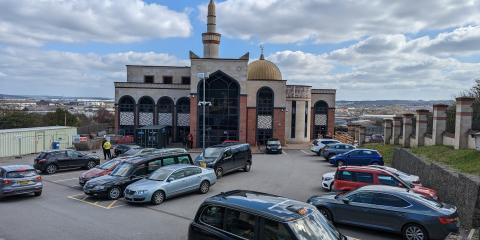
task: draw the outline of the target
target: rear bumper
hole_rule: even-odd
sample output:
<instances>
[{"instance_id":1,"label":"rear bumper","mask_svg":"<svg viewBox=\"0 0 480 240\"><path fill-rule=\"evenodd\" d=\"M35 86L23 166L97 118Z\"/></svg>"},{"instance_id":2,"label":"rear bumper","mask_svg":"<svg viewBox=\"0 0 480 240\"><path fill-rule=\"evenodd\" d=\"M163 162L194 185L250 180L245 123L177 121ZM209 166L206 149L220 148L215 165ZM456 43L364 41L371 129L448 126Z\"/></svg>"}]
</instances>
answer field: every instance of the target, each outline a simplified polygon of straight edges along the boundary
<instances>
[{"instance_id":1,"label":"rear bumper","mask_svg":"<svg viewBox=\"0 0 480 240\"><path fill-rule=\"evenodd\" d=\"M19 187L15 187L3 189L0 192L0 196L4 197L5 196L9 196L25 194L29 194L37 192L41 192L43 188L43 184L41 183L37 183L37 184L29 186Z\"/></svg>"}]
</instances>

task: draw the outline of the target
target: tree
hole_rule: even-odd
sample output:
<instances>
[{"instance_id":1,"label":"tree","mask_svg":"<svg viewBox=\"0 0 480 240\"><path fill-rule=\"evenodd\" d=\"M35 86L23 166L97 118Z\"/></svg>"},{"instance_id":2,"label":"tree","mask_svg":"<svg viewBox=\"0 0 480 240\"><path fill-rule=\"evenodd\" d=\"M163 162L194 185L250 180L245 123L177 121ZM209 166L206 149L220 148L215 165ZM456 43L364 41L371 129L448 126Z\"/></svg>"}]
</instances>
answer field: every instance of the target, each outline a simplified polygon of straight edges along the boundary
<instances>
[{"instance_id":1,"label":"tree","mask_svg":"<svg viewBox=\"0 0 480 240\"><path fill-rule=\"evenodd\" d=\"M113 126L114 122L114 115L104 108L99 108L94 118L94 120L98 123L106 123Z\"/></svg>"},{"instance_id":2,"label":"tree","mask_svg":"<svg viewBox=\"0 0 480 240\"><path fill-rule=\"evenodd\" d=\"M47 113L44 118L44 121L47 125L52 126L56 126L54 125L60 126L64 126L65 124L65 118L66 120L66 125L69 126L77 126L78 122L78 118L66 110L59 108L57 108L55 112L51 113Z\"/></svg>"},{"instance_id":3,"label":"tree","mask_svg":"<svg viewBox=\"0 0 480 240\"><path fill-rule=\"evenodd\" d=\"M43 121L43 116L39 114L35 113L28 113L27 111L9 110L4 110L0 116L0 129L23 128L34 127L45 126L45 123Z\"/></svg>"}]
</instances>

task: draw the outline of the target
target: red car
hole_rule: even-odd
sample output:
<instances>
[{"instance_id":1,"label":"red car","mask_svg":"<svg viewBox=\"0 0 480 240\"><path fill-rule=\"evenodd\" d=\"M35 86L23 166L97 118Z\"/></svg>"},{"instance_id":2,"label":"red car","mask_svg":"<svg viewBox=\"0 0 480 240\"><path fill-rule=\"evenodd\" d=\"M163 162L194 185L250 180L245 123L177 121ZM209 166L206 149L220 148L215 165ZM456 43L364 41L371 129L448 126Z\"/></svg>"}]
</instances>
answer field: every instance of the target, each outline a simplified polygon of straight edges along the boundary
<instances>
[{"instance_id":1,"label":"red car","mask_svg":"<svg viewBox=\"0 0 480 240\"><path fill-rule=\"evenodd\" d=\"M420 194L428 198L438 200L437 192L435 190L427 188L422 186L411 184L405 182L399 178L394 174L388 171L381 169L372 167L350 166L344 166L338 168L335 175L334 186L335 190L340 191L349 191L354 190L363 186L370 185L386 185L405 188L409 189L416 193Z\"/></svg>"},{"instance_id":2,"label":"red car","mask_svg":"<svg viewBox=\"0 0 480 240\"><path fill-rule=\"evenodd\" d=\"M117 158L108 161L91 169L87 171L82 173L79 178L79 184L82 186L88 181L94 178L101 177L99 176L107 175L113 171L117 165L127 158Z\"/></svg>"}]
</instances>

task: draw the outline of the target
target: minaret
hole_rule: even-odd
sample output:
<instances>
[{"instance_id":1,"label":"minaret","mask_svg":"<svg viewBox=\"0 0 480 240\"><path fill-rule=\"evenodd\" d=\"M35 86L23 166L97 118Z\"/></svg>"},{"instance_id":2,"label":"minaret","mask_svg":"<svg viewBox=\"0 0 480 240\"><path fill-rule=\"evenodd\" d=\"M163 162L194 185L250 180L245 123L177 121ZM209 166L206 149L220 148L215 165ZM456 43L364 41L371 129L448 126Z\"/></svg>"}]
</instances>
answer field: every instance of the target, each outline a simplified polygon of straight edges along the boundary
<instances>
[{"instance_id":1,"label":"minaret","mask_svg":"<svg viewBox=\"0 0 480 240\"><path fill-rule=\"evenodd\" d=\"M221 34L217 33L216 32L216 21L215 4L213 0L210 0L210 2L208 6L207 25L207 32L203 33L202 35L202 39L204 47L204 58L218 58L219 52L219 47L221 36Z\"/></svg>"}]
</instances>

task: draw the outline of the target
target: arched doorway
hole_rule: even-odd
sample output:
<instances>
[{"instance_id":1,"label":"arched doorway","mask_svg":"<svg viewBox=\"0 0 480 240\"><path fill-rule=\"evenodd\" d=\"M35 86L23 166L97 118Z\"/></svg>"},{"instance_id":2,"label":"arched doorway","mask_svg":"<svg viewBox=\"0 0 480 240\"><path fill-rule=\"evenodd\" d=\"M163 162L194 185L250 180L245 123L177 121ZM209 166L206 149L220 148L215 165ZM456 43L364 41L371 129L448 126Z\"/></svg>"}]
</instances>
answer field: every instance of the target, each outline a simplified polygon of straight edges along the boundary
<instances>
[{"instance_id":1,"label":"arched doorway","mask_svg":"<svg viewBox=\"0 0 480 240\"><path fill-rule=\"evenodd\" d=\"M133 97L126 95L128 96L123 96L119 99L118 106L118 110L119 114L118 118L119 124L119 134L122 135L134 135L135 127L135 101Z\"/></svg>"},{"instance_id":2,"label":"arched doorway","mask_svg":"<svg viewBox=\"0 0 480 240\"><path fill-rule=\"evenodd\" d=\"M314 123L313 134L313 138L321 138L327 136L328 132L328 105L325 101L321 100L315 103L314 108Z\"/></svg>"},{"instance_id":3,"label":"arched doorway","mask_svg":"<svg viewBox=\"0 0 480 240\"><path fill-rule=\"evenodd\" d=\"M177 141L183 142L190 131L190 101L188 97L183 97L177 100L176 109L176 129L177 127L176 133L176 137Z\"/></svg>"},{"instance_id":4,"label":"arched doorway","mask_svg":"<svg viewBox=\"0 0 480 240\"><path fill-rule=\"evenodd\" d=\"M174 102L170 97L164 96L158 100L157 108L158 106L158 125L164 126L168 126L165 133L162 133L166 135L168 140L167 144L168 144L172 141L173 135L173 118Z\"/></svg>"},{"instance_id":5,"label":"arched doorway","mask_svg":"<svg viewBox=\"0 0 480 240\"><path fill-rule=\"evenodd\" d=\"M206 132L205 139L205 145L208 146L221 143L225 140L239 140L239 109L240 87L237 81L221 71L218 71L210 75L210 76L206 81L206 101L211 102L211 106L206 107L206 115L205 128ZM203 106L198 106L198 127L199 131L198 138L199 146L202 146L203 142ZM197 88L198 90L198 101L203 101L203 81L200 81Z\"/></svg>"},{"instance_id":6,"label":"arched doorway","mask_svg":"<svg viewBox=\"0 0 480 240\"><path fill-rule=\"evenodd\" d=\"M272 89L268 87L261 87L257 92L257 100L256 107L257 117L257 121L256 140L259 145L264 145L268 139L273 137L273 120L274 98L274 93Z\"/></svg>"},{"instance_id":7,"label":"arched doorway","mask_svg":"<svg viewBox=\"0 0 480 240\"><path fill-rule=\"evenodd\" d=\"M154 111L155 105L154 101L151 97L147 96L143 96L143 97L139 99L138 106L138 125L139 127L148 126L154 125Z\"/></svg>"}]
</instances>

